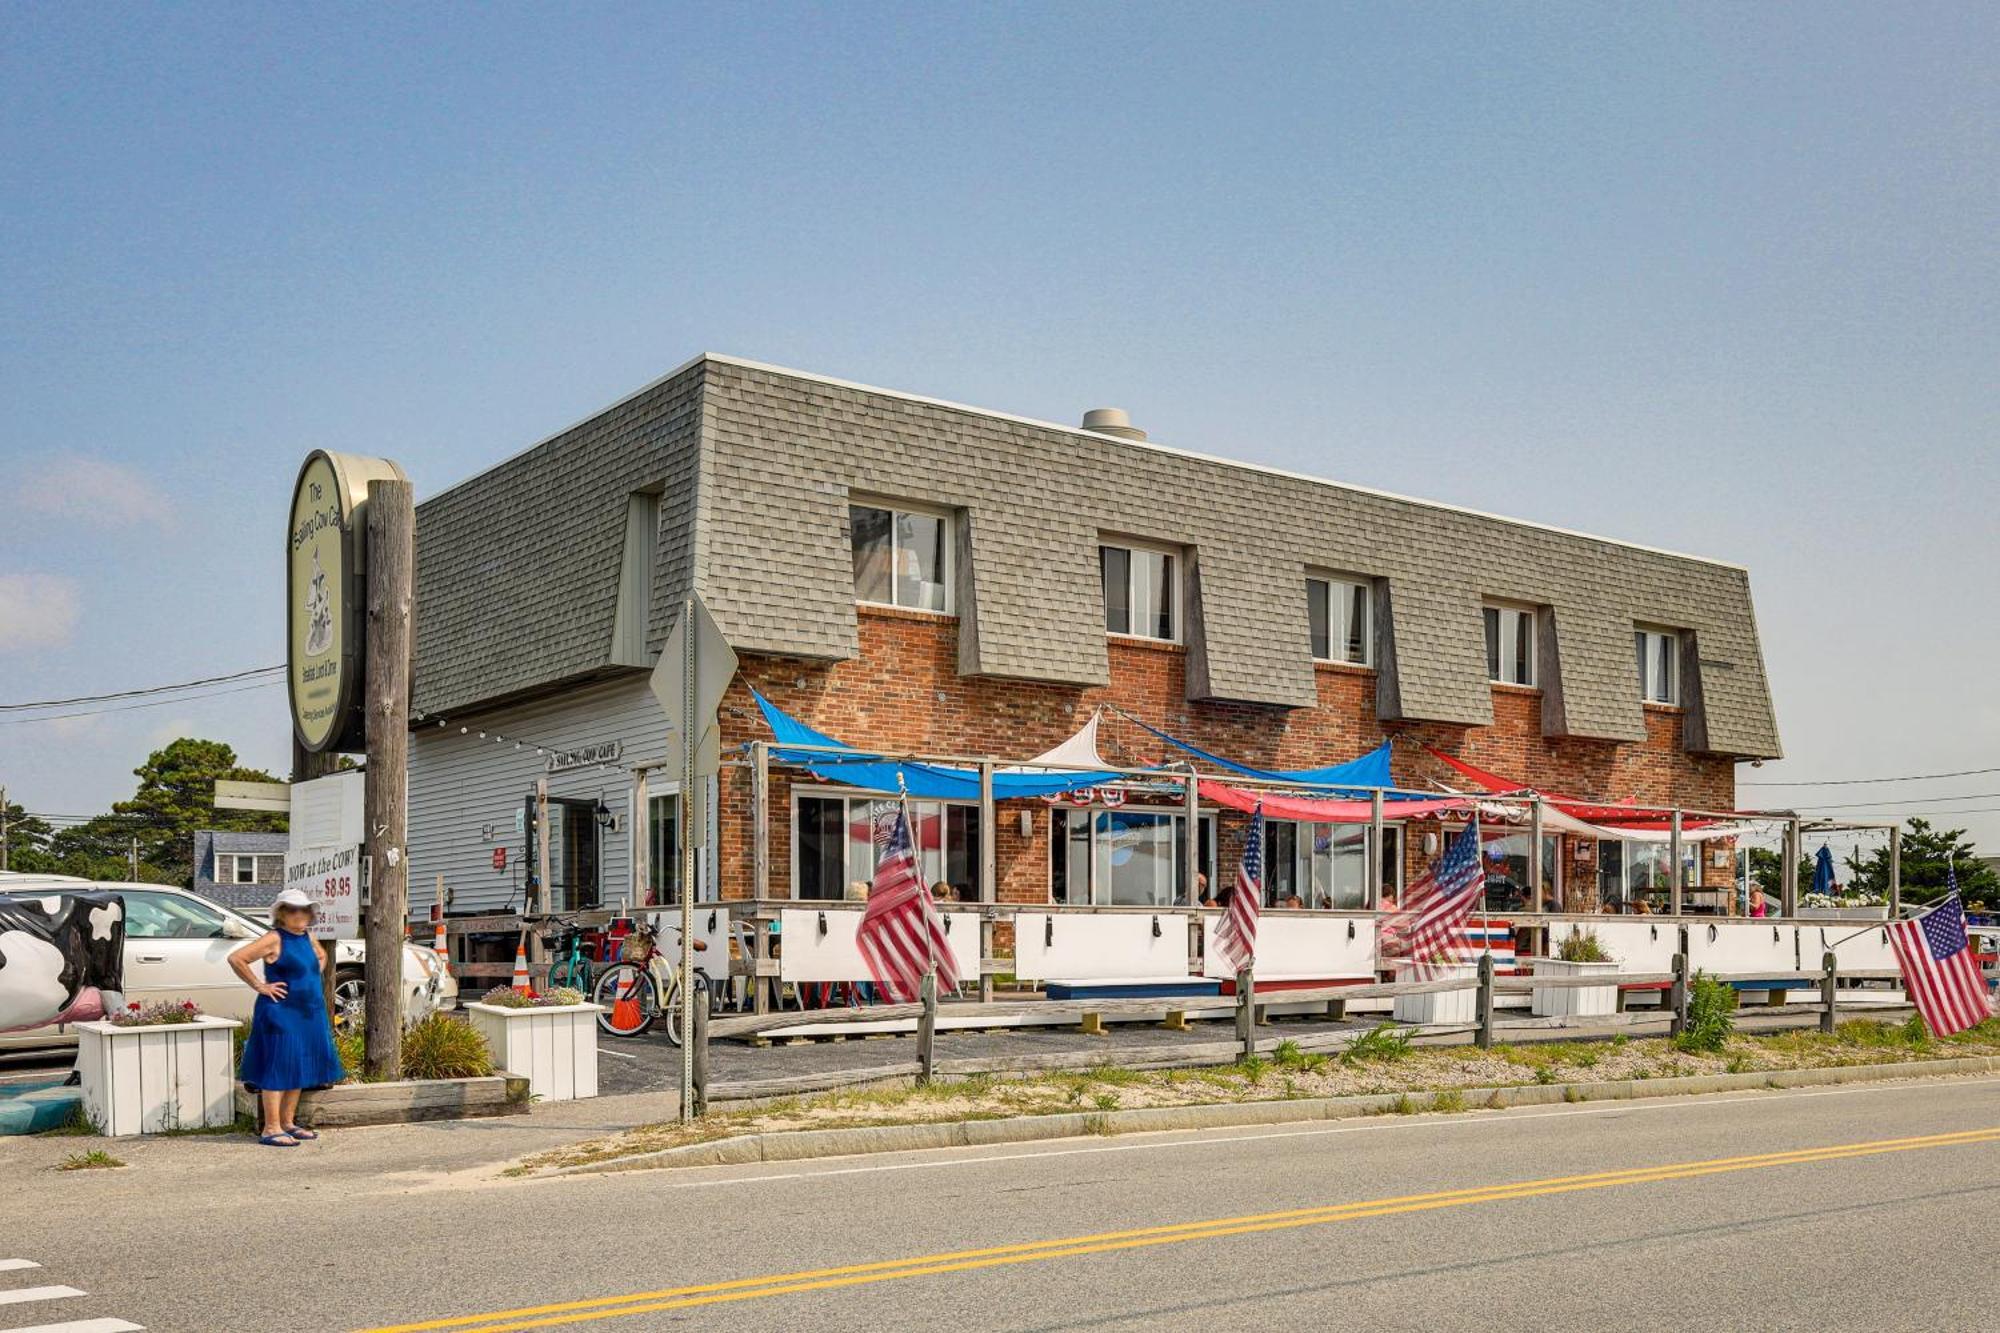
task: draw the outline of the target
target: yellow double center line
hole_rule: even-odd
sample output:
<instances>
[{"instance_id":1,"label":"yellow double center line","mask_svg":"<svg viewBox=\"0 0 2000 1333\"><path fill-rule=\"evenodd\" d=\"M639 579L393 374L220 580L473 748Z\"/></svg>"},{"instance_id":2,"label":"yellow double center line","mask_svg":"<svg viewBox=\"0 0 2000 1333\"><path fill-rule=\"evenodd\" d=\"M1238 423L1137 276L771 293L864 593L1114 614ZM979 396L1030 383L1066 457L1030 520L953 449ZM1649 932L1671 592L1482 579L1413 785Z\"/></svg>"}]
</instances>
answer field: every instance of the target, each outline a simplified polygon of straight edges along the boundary
<instances>
[{"instance_id":1,"label":"yellow double center line","mask_svg":"<svg viewBox=\"0 0 2000 1333\"><path fill-rule=\"evenodd\" d=\"M2000 1127L1660 1165L1086 1235L656 1290L374 1328L362 1333L427 1333L432 1330L456 1330L460 1333L502 1333L942 1274L1470 1205L1928 1149L2000 1141Z\"/></svg>"}]
</instances>

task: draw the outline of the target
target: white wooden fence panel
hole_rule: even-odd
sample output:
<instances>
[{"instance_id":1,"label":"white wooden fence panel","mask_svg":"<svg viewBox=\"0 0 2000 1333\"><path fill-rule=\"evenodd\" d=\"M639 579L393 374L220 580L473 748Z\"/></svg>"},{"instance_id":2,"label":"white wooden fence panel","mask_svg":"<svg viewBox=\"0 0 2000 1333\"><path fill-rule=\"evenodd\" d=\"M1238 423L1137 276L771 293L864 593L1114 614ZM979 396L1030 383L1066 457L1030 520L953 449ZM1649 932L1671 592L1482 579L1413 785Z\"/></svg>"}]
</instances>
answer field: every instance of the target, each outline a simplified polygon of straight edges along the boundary
<instances>
[{"instance_id":1,"label":"white wooden fence panel","mask_svg":"<svg viewBox=\"0 0 2000 1333\"><path fill-rule=\"evenodd\" d=\"M1373 978L1376 962L1376 920L1369 918L1266 917L1259 921L1255 974L1258 980ZM1203 917L1203 975L1214 979L1234 976L1233 970L1215 941L1223 916L1219 913Z\"/></svg>"},{"instance_id":2,"label":"white wooden fence panel","mask_svg":"<svg viewBox=\"0 0 2000 1333\"><path fill-rule=\"evenodd\" d=\"M1124 980L1184 978L1188 972L1189 917L1183 912L1075 915L1024 912L1016 917L1015 974L1022 980Z\"/></svg>"},{"instance_id":3,"label":"white wooden fence panel","mask_svg":"<svg viewBox=\"0 0 2000 1333\"><path fill-rule=\"evenodd\" d=\"M780 910L779 963L781 981L791 982L869 981L871 975L855 941L862 913L859 909L799 909ZM980 952L979 918L975 912L943 912L946 936L961 983L976 983L979 976Z\"/></svg>"}]
</instances>

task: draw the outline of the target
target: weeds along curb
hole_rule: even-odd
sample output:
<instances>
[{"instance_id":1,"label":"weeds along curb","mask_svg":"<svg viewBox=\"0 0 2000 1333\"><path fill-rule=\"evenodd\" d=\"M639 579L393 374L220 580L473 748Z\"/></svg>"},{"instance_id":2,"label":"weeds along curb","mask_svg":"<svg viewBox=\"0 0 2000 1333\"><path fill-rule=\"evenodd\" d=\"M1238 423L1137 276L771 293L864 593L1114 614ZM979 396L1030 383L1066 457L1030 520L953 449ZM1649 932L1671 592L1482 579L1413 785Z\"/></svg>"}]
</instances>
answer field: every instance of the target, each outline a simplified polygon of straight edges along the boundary
<instances>
[{"instance_id":1,"label":"weeds along curb","mask_svg":"<svg viewBox=\"0 0 2000 1333\"><path fill-rule=\"evenodd\" d=\"M1647 1079L1529 1085L1054 1114L980 1120L743 1135L535 1172L541 1177L669 1168L782 1162L827 1157L1034 1142L1078 1137L1255 1126L1419 1112L1494 1109L1567 1103L1645 1099L1763 1089L1781 1089L2000 1071L2000 1057L1975 1056L1921 1061Z\"/></svg>"}]
</instances>

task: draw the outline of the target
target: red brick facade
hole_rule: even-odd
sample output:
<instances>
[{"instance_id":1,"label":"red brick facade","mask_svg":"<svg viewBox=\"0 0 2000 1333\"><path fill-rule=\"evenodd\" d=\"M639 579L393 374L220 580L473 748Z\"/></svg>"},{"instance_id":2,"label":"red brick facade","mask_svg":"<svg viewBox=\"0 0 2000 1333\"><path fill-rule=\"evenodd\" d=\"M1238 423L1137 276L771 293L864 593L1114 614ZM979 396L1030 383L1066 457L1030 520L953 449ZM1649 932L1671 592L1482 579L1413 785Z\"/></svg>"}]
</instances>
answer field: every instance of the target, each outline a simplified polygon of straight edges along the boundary
<instances>
[{"instance_id":1,"label":"red brick facade","mask_svg":"<svg viewBox=\"0 0 2000 1333\"><path fill-rule=\"evenodd\" d=\"M1455 776L1420 751L1419 742L1544 790L1588 798L1716 810L1734 807L1734 766L1730 760L1687 755L1681 747L1681 715L1677 709L1647 707L1648 741L1630 744L1545 738L1540 727L1541 696L1537 690L1494 686L1494 724L1483 728L1378 721L1374 713L1375 672L1328 664L1317 668L1319 706L1307 710L1186 700L1184 686L1185 650L1175 645L1113 639L1109 687L1087 688L959 675L956 618L865 607L859 614L860 657L839 663L749 655L721 708L724 749L768 736L748 691L754 686L785 711L850 744L919 753L1020 759L1042 752L1070 736L1098 703L1112 703L1198 746L1248 764L1284 769L1342 762L1393 737L1397 784L1419 790ZM1003 803L996 818L997 893L1002 902L1037 904L1049 901L1049 808L1040 801ZM723 771L719 869L725 899L753 896L751 773L740 765ZM791 897L791 771L771 770L770 896ZM1159 761L1164 746L1132 725L1107 713L1099 731L1100 749L1108 761L1135 766ZM1217 864L1231 865L1244 821L1225 811ZM1730 872L1702 857L1704 883L1728 884ZM1034 836L1021 838L1018 810L1032 810ZM1411 839L1411 875L1421 854ZM1564 846L1565 864L1575 861L1575 848Z\"/></svg>"}]
</instances>

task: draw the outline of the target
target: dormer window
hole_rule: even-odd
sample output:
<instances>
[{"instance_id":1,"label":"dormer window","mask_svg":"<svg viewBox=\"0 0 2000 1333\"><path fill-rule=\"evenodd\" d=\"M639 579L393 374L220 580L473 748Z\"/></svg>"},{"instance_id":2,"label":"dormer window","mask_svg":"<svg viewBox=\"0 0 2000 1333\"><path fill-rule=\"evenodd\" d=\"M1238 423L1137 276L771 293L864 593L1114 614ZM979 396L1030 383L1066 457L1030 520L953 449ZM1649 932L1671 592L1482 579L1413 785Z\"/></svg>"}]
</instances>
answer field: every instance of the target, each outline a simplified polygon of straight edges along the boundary
<instances>
[{"instance_id":1,"label":"dormer window","mask_svg":"<svg viewBox=\"0 0 2000 1333\"><path fill-rule=\"evenodd\" d=\"M1172 642L1178 641L1179 559L1168 550L1130 545L1100 545L1100 558L1107 633Z\"/></svg>"},{"instance_id":2,"label":"dormer window","mask_svg":"<svg viewBox=\"0 0 2000 1333\"><path fill-rule=\"evenodd\" d=\"M953 550L950 518L942 513L914 508L850 504L851 551L857 602L937 612L951 611L951 562Z\"/></svg>"},{"instance_id":3,"label":"dormer window","mask_svg":"<svg viewBox=\"0 0 2000 1333\"><path fill-rule=\"evenodd\" d=\"M1327 576L1306 579L1312 657L1316 660L1367 666L1374 662L1372 610L1372 588L1365 580Z\"/></svg>"},{"instance_id":4,"label":"dormer window","mask_svg":"<svg viewBox=\"0 0 2000 1333\"><path fill-rule=\"evenodd\" d=\"M1535 685L1537 614L1532 608L1502 603L1487 603L1483 609L1486 655L1489 681L1527 687Z\"/></svg>"},{"instance_id":5,"label":"dormer window","mask_svg":"<svg viewBox=\"0 0 2000 1333\"><path fill-rule=\"evenodd\" d=\"M1634 635L1642 701L1674 706L1680 702L1678 662L1679 656L1679 636L1675 631L1637 628Z\"/></svg>"}]
</instances>

